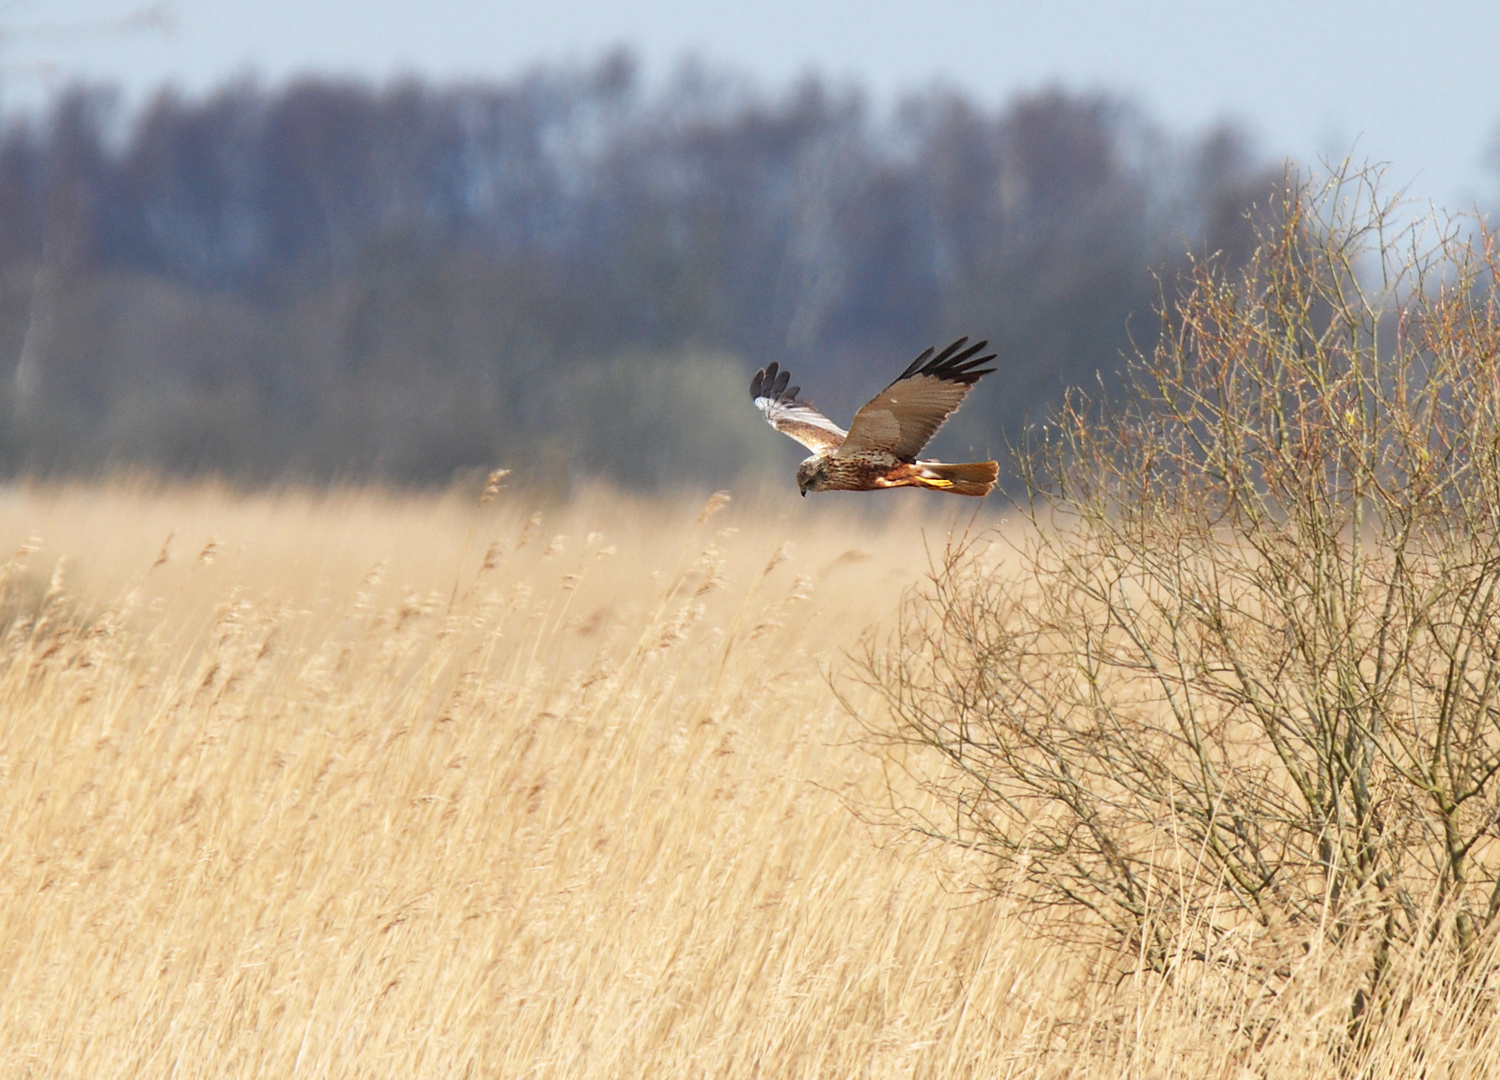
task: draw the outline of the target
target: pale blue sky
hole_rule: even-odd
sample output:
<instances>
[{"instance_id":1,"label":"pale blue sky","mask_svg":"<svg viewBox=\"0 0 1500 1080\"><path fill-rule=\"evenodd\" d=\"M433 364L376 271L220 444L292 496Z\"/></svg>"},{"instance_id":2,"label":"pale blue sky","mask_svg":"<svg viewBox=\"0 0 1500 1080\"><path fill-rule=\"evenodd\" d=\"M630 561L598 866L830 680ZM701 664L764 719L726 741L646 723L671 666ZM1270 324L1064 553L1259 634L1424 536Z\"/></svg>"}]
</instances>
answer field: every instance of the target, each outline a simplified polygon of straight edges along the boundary
<instances>
[{"instance_id":1,"label":"pale blue sky","mask_svg":"<svg viewBox=\"0 0 1500 1080\"><path fill-rule=\"evenodd\" d=\"M324 0L165 0L169 30L111 31L106 23L145 6L133 0L3 0L0 11L0 103L14 107L36 102L51 87L73 76L121 83L135 102L164 81L194 92L252 70L268 81L306 70L384 78L397 74L504 78L540 62L593 59L610 46L629 45L645 60L647 75L663 75L692 52L775 87L808 70L862 83L881 99L938 81L962 87L990 104L1051 83L1127 93L1173 130L1186 131L1227 116L1247 123L1263 150L1306 158L1347 153L1390 162L1393 180L1411 184L1413 193L1458 208L1477 199L1500 204L1500 171L1486 161L1500 130L1500 3L1495 0L1261 0L1257 3L1099 0L743 0L731 3L676 0Z\"/></svg>"}]
</instances>

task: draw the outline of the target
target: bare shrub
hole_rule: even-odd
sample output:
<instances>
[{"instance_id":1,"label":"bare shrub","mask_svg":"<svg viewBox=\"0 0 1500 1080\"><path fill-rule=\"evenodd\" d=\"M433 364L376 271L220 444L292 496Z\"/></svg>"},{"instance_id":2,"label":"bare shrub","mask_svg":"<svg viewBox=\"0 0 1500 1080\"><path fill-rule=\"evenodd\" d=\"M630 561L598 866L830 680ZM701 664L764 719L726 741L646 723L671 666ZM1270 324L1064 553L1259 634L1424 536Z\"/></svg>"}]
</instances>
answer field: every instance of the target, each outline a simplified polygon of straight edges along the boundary
<instances>
[{"instance_id":1,"label":"bare shrub","mask_svg":"<svg viewBox=\"0 0 1500 1080\"><path fill-rule=\"evenodd\" d=\"M1295 957L1332 946L1364 959L1351 1017L1365 1016L1396 950L1442 949L1462 962L1500 922L1500 338L1496 236L1477 221L1405 220L1371 173L1343 171L1322 182L1293 182L1262 222L1257 253L1239 272L1198 264L1167 314L1155 352L1134 360L1129 404L1104 409L1077 397L1022 456L1025 578L994 572L975 537L951 544L908 607L896 644L867 653L864 668L890 709L874 728L948 815L904 811L918 830L991 855L994 875L1044 910L1095 926L1152 970L1173 973L1188 959L1228 965L1273 990Z\"/></svg>"}]
</instances>

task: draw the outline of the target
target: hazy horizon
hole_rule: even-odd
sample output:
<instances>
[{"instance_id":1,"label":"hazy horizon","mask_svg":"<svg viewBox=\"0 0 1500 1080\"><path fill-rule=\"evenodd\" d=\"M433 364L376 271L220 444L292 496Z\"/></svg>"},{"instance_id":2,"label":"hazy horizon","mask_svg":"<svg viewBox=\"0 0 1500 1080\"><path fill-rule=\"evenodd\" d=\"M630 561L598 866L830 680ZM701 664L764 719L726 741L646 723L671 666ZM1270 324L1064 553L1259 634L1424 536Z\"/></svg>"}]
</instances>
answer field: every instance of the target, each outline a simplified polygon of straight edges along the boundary
<instances>
[{"instance_id":1,"label":"hazy horizon","mask_svg":"<svg viewBox=\"0 0 1500 1080\"><path fill-rule=\"evenodd\" d=\"M1500 127L1500 86L1489 59L1500 50L1500 9L1474 0L1455 0L1429 7L1419 21L1390 0L1309 5L1277 0L1246 10L1167 0L1132 9L1085 0L1043 5L947 0L926 4L769 1L752 7L651 0L627 6L579 0L539 8L511 2L377 0L306 5L283 0L173 0L149 6L125 0L14 0L6 9L0 48L0 102L10 108L34 108L62 85L77 81L117 84L132 107L168 84L194 96L241 76L274 84L299 74L350 76L379 83L407 74L433 80L506 79L535 66L591 62L612 48L626 47L640 58L646 80L660 83L688 57L745 77L772 94L806 73L866 90L878 107L906 92L947 84L992 106L1051 85L1121 95L1176 132L1228 121L1246 129L1264 154L1389 162L1391 182L1453 209L1494 202L1500 193L1496 148Z\"/></svg>"}]
</instances>

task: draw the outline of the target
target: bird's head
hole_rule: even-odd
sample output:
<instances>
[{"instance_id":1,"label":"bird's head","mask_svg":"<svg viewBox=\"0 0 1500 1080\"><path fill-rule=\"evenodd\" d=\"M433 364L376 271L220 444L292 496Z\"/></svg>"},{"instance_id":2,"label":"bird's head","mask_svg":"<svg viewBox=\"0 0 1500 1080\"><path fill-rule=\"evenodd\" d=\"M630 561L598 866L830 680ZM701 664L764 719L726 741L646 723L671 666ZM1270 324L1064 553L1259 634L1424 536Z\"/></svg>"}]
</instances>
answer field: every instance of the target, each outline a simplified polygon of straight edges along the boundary
<instances>
[{"instance_id":1,"label":"bird's head","mask_svg":"<svg viewBox=\"0 0 1500 1080\"><path fill-rule=\"evenodd\" d=\"M810 491L816 491L823 490L826 485L827 477L827 456L819 454L808 458L799 465L797 472L797 480L799 489L804 497Z\"/></svg>"}]
</instances>

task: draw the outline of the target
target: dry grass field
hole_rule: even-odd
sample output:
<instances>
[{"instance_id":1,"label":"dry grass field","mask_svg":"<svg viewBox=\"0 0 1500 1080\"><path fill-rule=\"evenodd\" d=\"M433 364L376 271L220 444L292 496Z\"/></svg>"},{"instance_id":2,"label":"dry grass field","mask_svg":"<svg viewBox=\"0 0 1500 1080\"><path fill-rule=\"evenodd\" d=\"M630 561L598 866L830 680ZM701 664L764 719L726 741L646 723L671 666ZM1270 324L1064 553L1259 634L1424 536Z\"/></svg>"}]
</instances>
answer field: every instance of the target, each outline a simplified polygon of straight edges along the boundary
<instances>
[{"instance_id":1,"label":"dry grass field","mask_svg":"<svg viewBox=\"0 0 1500 1080\"><path fill-rule=\"evenodd\" d=\"M1411 1008L1356 1059L1335 1056L1350 991L1334 957L1306 956L1272 1003L1209 971L1165 985L1110 957L1067 952L1030 934L1003 899L980 902L962 886L983 868L865 821L850 808L880 799L889 769L860 743L835 686L860 710L876 703L843 677L845 649L893 624L899 596L924 570L923 545L968 522L969 501L895 497L882 519L855 517L855 503L764 496L717 507L587 492L566 506L535 505L507 491L483 508L458 495L398 496L369 491L241 496L211 487L136 486L23 488L0 492L4 636L0 648L0 1076L121 1077L836 1077L1490 1075L1499 1050L1484 1000L1447 994L1440 973L1412 977Z\"/></svg>"}]
</instances>

